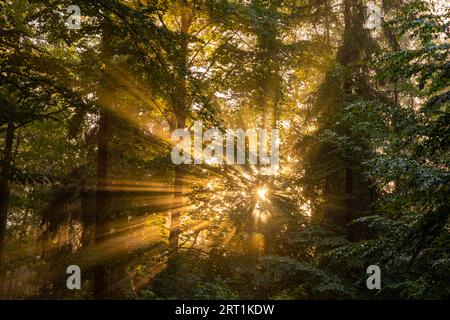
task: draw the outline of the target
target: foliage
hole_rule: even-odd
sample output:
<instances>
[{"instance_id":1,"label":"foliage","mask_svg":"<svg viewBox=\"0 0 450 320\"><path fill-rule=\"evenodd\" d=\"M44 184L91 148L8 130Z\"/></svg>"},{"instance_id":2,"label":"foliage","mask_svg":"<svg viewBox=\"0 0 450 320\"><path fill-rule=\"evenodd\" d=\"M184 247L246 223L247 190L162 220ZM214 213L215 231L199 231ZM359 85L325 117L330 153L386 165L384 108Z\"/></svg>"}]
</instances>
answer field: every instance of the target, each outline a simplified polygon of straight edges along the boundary
<instances>
[{"instance_id":1,"label":"foliage","mask_svg":"<svg viewBox=\"0 0 450 320\"><path fill-rule=\"evenodd\" d=\"M450 298L449 171L450 103L449 12L432 7L440 1L382 1L384 20L379 30L365 28L367 0L188 1L118 0L80 1L82 28L76 31L65 28L67 0L12 0L0 2L0 43L0 255L0 298L243 299L446 299ZM192 132L195 121L203 121L203 126L224 129L279 128L281 145L279 174L265 175L263 165L201 164L175 166L171 161L172 131L179 128ZM75 263L83 269L83 290L71 293L65 288L66 266ZM366 285L368 265L380 265L382 290L369 291Z\"/></svg>"}]
</instances>

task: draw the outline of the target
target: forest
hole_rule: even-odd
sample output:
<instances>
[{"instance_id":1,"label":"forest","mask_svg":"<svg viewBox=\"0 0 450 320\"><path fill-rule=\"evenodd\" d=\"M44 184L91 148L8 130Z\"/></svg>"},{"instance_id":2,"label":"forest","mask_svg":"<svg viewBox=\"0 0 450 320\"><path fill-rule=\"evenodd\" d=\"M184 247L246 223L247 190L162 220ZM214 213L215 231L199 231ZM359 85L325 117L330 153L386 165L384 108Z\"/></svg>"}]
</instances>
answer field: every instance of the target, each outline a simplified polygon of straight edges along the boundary
<instances>
[{"instance_id":1,"label":"forest","mask_svg":"<svg viewBox=\"0 0 450 320\"><path fill-rule=\"evenodd\" d=\"M267 300L332 300L450 299L450 5L444 0L2 0L0 10L0 299ZM191 153L212 156L238 150L236 161L189 161ZM175 132L201 138L177 150ZM257 132L226 149L230 133ZM370 268L376 267L380 281L375 288L369 286ZM262 143L268 142L268 155L262 158ZM178 150L184 161L173 161ZM277 161L267 170L268 159Z\"/></svg>"}]
</instances>

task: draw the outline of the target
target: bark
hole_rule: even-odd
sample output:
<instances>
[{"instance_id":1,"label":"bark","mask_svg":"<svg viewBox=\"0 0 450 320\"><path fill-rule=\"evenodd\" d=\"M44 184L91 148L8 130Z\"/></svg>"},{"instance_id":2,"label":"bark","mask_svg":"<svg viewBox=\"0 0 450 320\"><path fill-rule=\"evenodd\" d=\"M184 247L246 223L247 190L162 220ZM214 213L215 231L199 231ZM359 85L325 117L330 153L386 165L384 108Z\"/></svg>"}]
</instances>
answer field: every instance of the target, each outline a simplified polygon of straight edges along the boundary
<instances>
[{"instance_id":1,"label":"bark","mask_svg":"<svg viewBox=\"0 0 450 320\"><path fill-rule=\"evenodd\" d=\"M111 33L106 23L103 28L102 51L102 62L104 65L99 89L100 115L98 126L97 172L97 182L95 198L95 245L97 250L105 240L108 228L108 204L109 200L108 183L108 147L110 123L109 115L107 108L112 106L113 102L110 89L109 81L108 68L112 56L111 47ZM104 299L108 297L109 293L109 277L107 268L105 261L99 260L94 267L94 273L93 294L95 299Z\"/></svg>"},{"instance_id":2,"label":"bark","mask_svg":"<svg viewBox=\"0 0 450 320\"><path fill-rule=\"evenodd\" d=\"M174 179L174 187L173 191L174 193L170 218L170 226L169 245L172 251L176 253L178 246L179 242L179 238L181 231L181 212L183 205L183 198L184 184L183 171L180 166L175 166ZM185 120L182 118L180 118L177 125L177 129L181 129L185 128Z\"/></svg>"},{"instance_id":3,"label":"bark","mask_svg":"<svg viewBox=\"0 0 450 320\"><path fill-rule=\"evenodd\" d=\"M173 110L174 110L170 126L172 130L179 129L184 129L186 126L186 120L185 113L188 106L188 101L186 80L188 60L187 58L188 52L188 37L180 43L180 60L179 71L176 77L176 82L178 85L178 91L179 93L172 102ZM169 245L172 252L176 253L178 246L181 229L181 212L183 204L183 194L184 184L183 171L180 166L175 166L174 174L173 201L170 216L170 226ZM186 13L181 16L180 32L187 34L194 18L191 13ZM186 7L186 12L189 10Z\"/></svg>"},{"instance_id":4,"label":"bark","mask_svg":"<svg viewBox=\"0 0 450 320\"><path fill-rule=\"evenodd\" d=\"M15 128L13 122L10 121L6 129L5 143L4 148L2 159L2 163L0 183L0 262L3 258L3 251L6 229L8 211L10 192L10 178L12 166L11 164L14 135Z\"/></svg>"},{"instance_id":5,"label":"bark","mask_svg":"<svg viewBox=\"0 0 450 320\"><path fill-rule=\"evenodd\" d=\"M352 42L352 31L354 27L353 23L355 20L352 16L352 5L350 0L344 0L344 21L345 25L343 46L342 46L340 54L338 54L338 60L344 67L348 67L358 59L359 55L358 48L356 48ZM341 220L341 224L344 225L348 224L353 218L353 196L354 192L353 183L353 178L354 174L353 172L351 160L346 160L345 169L345 181L344 198L345 212L344 212ZM353 73L347 70L345 76L343 86L343 103L345 104L346 97L348 97L352 94L353 88L352 80L350 76ZM350 230L351 234L352 230Z\"/></svg>"},{"instance_id":6,"label":"bark","mask_svg":"<svg viewBox=\"0 0 450 320\"><path fill-rule=\"evenodd\" d=\"M87 248L95 245L95 215L91 214L95 211L94 207L93 194L87 189L86 185L86 181L83 181L83 184L81 188L80 195L81 201L80 208L82 216L83 226L82 236L81 238L82 244L82 248Z\"/></svg>"},{"instance_id":7,"label":"bark","mask_svg":"<svg viewBox=\"0 0 450 320\"><path fill-rule=\"evenodd\" d=\"M168 269L174 281L172 290L176 292L178 285L178 269L176 260L179 244L179 239L181 232L181 217L183 205L184 179L183 168L179 165L174 168L173 200L170 212L170 223L169 246L170 253L168 259ZM170 125L171 130L186 128L186 110L188 107L188 96L187 91L186 76L188 72L188 36L180 44L180 49L179 53L180 57L178 71L175 76L175 81L178 87L178 95L175 96L172 102L173 113ZM181 17L180 31L187 35L189 28L193 20L193 16L187 7L184 14Z\"/></svg>"},{"instance_id":8,"label":"bark","mask_svg":"<svg viewBox=\"0 0 450 320\"><path fill-rule=\"evenodd\" d=\"M97 172L97 179L96 202L95 212L96 216L95 221L95 244L98 248L105 239L105 235L107 234L107 213L108 193L107 188L108 154L108 134L109 120L107 115L103 111L100 116L98 138ZM94 272L94 295L95 299L104 299L108 294L108 273L103 261L101 261L96 266Z\"/></svg>"}]
</instances>

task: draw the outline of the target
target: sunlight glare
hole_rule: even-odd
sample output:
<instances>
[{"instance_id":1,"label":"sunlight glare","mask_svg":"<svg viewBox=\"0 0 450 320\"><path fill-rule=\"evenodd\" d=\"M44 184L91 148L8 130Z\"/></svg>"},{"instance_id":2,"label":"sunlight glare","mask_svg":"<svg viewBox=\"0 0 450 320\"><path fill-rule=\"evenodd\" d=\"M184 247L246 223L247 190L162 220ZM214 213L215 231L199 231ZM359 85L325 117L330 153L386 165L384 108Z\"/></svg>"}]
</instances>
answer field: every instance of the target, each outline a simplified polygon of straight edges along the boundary
<instances>
[{"instance_id":1,"label":"sunlight glare","mask_svg":"<svg viewBox=\"0 0 450 320\"><path fill-rule=\"evenodd\" d=\"M260 199L264 201L266 200L267 189L264 187L257 189L257 194L259 198Z\"/></svg>"}]
</instances>

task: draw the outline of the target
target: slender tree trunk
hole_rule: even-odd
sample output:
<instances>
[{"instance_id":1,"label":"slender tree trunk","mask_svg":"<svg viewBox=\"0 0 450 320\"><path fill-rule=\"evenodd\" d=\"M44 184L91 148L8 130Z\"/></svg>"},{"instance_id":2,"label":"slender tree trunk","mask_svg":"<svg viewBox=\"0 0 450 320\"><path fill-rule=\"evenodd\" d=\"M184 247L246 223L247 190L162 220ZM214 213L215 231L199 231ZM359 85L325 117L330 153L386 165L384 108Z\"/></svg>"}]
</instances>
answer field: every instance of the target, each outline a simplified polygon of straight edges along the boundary
<instances>
[{"instance_id":1,"label":"slender tree trunk","mask_svg":"<svg viewBox=\"0 0 450 320\"><path fill-rule=\"evenodd\" d=\"M105 240L108 228L108 204L109 200L108 181L108 146L110 126L109 114L106 108L112 107L113 101L111 97L112 94L110 90L108 70L112 54L111 51L111 33L106 23L103 28L102 51L102 62L105 66L102 72L101 81L99 90L100 114L98 125L98 139L97 162L97 176L95 216L95 245L97 250ZM99 260L94 269L94 273L93 294L95 299L104 299L108 297L109 293L109 280L108 271L104 261Z\"/></svg>"},{"instance_id":2,"label":"slender tree trunk","mask_svg":"<svg viewBox=\"0 0 450 320\"><path fill-rule=\"evenodd\" d=\"M181 231L181 213L183 202L182 197L183 199L183 177L182 170L178 165L175 169L174 195L173 202L173 207L171 211L171 215L170 219L171 223L170 225L169 246L176 254L179 242L179 238Z\"/></svg>"},{"instance_id":3,"label":"slender tree trunk","mask_svg":"<svg viewBox=\"0 0 450 320\"><path fill-rule=\"evenodd\" d=\"M80 207L82 218L83 224L83 228L81 240L82 244L82 248L87 248L95 245L95 215L91 214L94 212L93 204L93 196L86 186L85 181L83 181L83 185L81 187L80 198L81 196L81 203Z\"/></svg>"},{"instance_id":4,"label":"slender tree trunk","mask_svg":"<svg viewBox=\"0 0 450 320\"><path fill-rule=\"evenodd\" d=\"M172 130L179 129L184 129L186 126L186 118L185 114L188 106L188 100L186 78L188 71L188 38L186 37L180 44L180 56L181 56L178 74L176 76L176 81L179 87L179 93L172 102L174 111L170 126ZM181 230L181 212L183 204L183 194L184 184L183 171L180 166L176 166L174 174L174 184L173 191L174 195L170 218L171 223L170 227L169 244L172 252L176 252L178 247L179 237ZM189 12L189 8L186 7L186 12L182 14L181 19L180 31L187 35L194 16Z\"/></svg>"},{"instance_id":5,"label":"slender tree trunk","mask_svg":"<svg viewBox=\"0 0 450 320\"><path fill-rule=\"evenodd\" d=\"M353 23L351 5L351 0L344 0L344 21L345 25L344 36L344 40L342 53L340 56L340 63L347 68L358 58L357 48L355 48L353 43L351 43L351 35L353 27ZM346 225L352 220L353 216L353 178L354 174L353 173L352 164L350 160L346 160L345 175L345 188L344 193L345 211L342 218L342 224ZM349 97L352 93L352 81L350 76L351 72L347 70L344 80L343 89L344 96L343 103L345 104L346 97ZM351 229L349 233L353 233Z\"/></svg>"},{"instance_id":6,"label":"slender tree trunk","mask_svg":"<svg viewBox=\"0 0 450 320\"><path fill-rule=\"evenodd\" d=\"M108 151L108 130L109 122L108 115L103 111L100 116L99 124L98 141L97 172L96 210L95 229L95 243L97 247L103 242L107 232L107 208L108 196L107 185ZM108 294L108 282L109 282L106 268L102 261L95 267L94 274L94 295L95 299L104 299Z\"/></svg>"},{"instance_id":7,"label":"slender tree trunk","mask_svg":"<svg viewBox=\"0 0 450 320\"><path fill-rule=\"evenodd\" d=\"M14 136L14 131L15 131L13 122L10 121L7 126L6 131L5 142L2 160L1 176L0 181L0 262L3 258L3 251L6 229L8 211L10 191L10 179L11 169L12 152Z\"/></svg>"},{"instance_id":8,"label":"slender tree trunk","mask_svg":"<svg viewBox=\"0 0 450 320\"><path fill-rule=\"evenodd\" d=\"M179 241L179 236L181 232L181 212L183 205L184 180L183 173L183 169L179 166L175 166L174 179L174 194L173 198L171 214L170 219L170 226L169 245L174 254L177 252ZM185 121L184 117L177 117L177 129L185 129Z\"/></svg>"},{"instance_id":9,"label":"slender tree trunk","mask_svg":"<svg viewBox=\"0 0 450 320\"><path fill-rule=\"evenodd\" d=\"M168 258L168 269L173 279L173 287L172 289L175 293L178 288L178 268L176 259L179 245L179 239L181 232L181 216L183 208L184 176L182 166L175 166L174 175L173 198L172 207L170 213L170 227L169 242L170 254ZM179 129L184 129L186 126L186 113L188 106L188 99L186 79L188 72L188 47L189 41L187 37L180 44L180 63L178 66L178 71L175 77L178 85L177 89L179 93L172 102L173 111L172 120L170 126L172 130ZM189 12L189 8L186 7L185 13L182 14L181 19L180 31L187 36L190 26L193 20L193 15Z\"/></svg>"},{"instance_id":10,"label":"slender tree trunk","mask_svg":"<svg viewBox=\"0 0 450 320\"><path fill-rule=\"evenodd\" d=\"M261 52L265 57L261 62L265 71L261 86L260 104L262 108L262 129L266 130L265 140L260 140L261 144L269 147L270 143L274 137L271 135L272 129L276 129L279 115L278 110L281 93L282 78L280 75L280 68L281 64L280 57L280 45L277 38L279 32L277 24L272 24L264 33L259 35L258 41ZM251 238L264 242L264 245L259 247L260 254L270 254L273 250L273 240L274 232L268 228L261 230L258 228L250 234ZM274 169L271 164L265 164L259 163L258 168L264 174L271 174L270 170ZM277 4L269 5L273 11L277 11ZM250 251L255 252L254 247Z\"/></svg>"}]
</instances>

